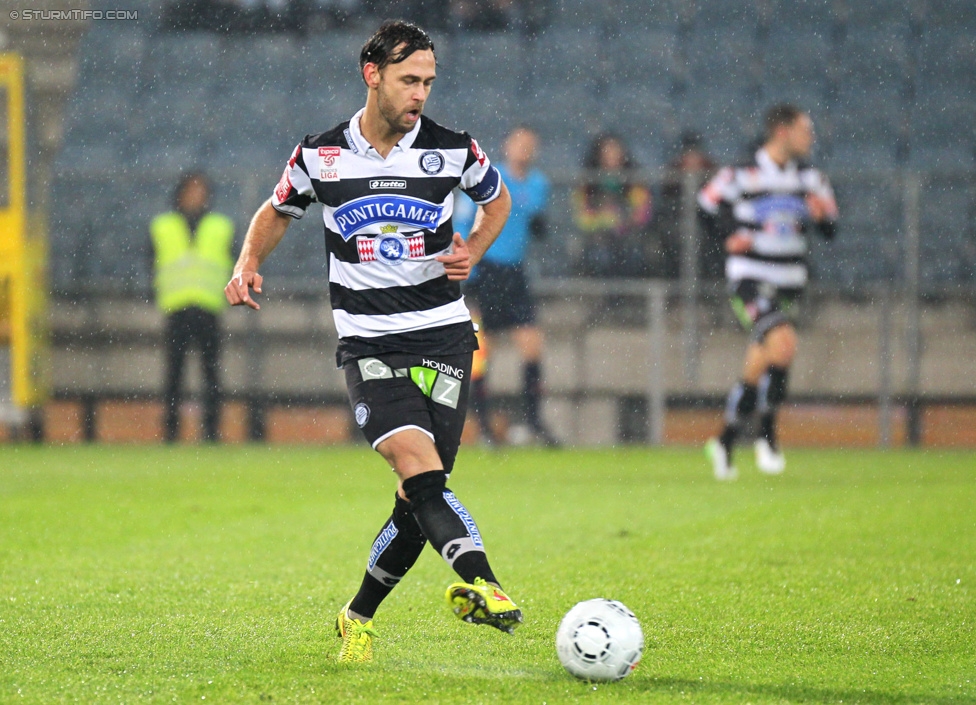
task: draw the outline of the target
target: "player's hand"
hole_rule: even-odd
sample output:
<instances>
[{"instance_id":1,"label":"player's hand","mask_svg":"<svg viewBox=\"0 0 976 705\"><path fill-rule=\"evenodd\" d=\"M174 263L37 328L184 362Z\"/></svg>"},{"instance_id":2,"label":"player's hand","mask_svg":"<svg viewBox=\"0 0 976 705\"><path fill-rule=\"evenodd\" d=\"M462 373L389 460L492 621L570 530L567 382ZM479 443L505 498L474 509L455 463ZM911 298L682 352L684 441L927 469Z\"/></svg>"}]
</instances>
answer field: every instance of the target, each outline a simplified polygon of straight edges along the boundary
<instances>
[{"instance_id":1,"label":"player's hand","mask_svg":"<svg viewBox=\"0 0 976 705\"><path fill-rule=\"evenodd\" d=\"M225 287L224 292L228 301L232 306L245 305L258 311L260 307L253 299L250 293L251 288L258 294L262 293L262 288L263 277L255 271L243 271L233 276Z\"/></svg>"},{"instance_id":2,"label":"player's hand","mask_svg":"<svg viewBox=\"0 0 976 705\"><path fill-rule=\"evenodd\" d=\"M728 254L743 254L751 250L753 243L752 237L744 233L735 233L727 238L725 242L725 249Z\"/></svg>"},{"instance_id":3,"label":"player's hand","mask_svg":"<svg viewBox=\"0 0 976 705\"><path fill-rule=\"evenodd\" d=\"M452 246L452 252L449 254L437 256L436 261L443 263L449 280L456 281L462 281L467 279L471 270L471 261L470 252L466 243L459 233L456 232L453 237Z\"/></svg>"},{"instance_id":4,"label":"player's hand","mask_svg":"<svg viewBox=\"0 0 976 705\"><path fill-rule=\"evenodd\" d=\"M805 199L807 208L811 219L816 222L820 222L828 218L831 209L829 201L824 197L814 194L808 194Z\"/></svg>"}]
</instances>

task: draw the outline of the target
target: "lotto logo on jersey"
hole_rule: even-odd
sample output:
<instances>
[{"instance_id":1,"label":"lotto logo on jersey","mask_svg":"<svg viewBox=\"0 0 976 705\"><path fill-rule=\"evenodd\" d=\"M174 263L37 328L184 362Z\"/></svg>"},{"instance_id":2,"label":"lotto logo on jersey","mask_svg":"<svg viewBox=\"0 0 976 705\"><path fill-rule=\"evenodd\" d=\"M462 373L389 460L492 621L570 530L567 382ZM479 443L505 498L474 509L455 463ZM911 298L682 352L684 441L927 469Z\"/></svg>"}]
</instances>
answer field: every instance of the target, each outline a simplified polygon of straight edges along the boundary
<instances>
[{"instance_id":1,"label":"lotto logo on jersey","mask_svg":"<svg viewBox=\"0 0 976 705\"><path fill-rule=\"evenodd\" d=\"M471 147L472 151L480 166L484 166L487 160L487 156L481 148L475 139L471 139Z\"/></svg>"},{"instance_id":2,"label":"lotto logo on jersey","mask_svg":"<svg viewBox=\"0 0 976 705\"><path fill-rule=\"evenodd\" d=\"M330 147L319 147L318 151L320 171L320 181L331 182L339 181L339 165L341 152L341 148L336 146Z\"/></svg>"}]
</instances>

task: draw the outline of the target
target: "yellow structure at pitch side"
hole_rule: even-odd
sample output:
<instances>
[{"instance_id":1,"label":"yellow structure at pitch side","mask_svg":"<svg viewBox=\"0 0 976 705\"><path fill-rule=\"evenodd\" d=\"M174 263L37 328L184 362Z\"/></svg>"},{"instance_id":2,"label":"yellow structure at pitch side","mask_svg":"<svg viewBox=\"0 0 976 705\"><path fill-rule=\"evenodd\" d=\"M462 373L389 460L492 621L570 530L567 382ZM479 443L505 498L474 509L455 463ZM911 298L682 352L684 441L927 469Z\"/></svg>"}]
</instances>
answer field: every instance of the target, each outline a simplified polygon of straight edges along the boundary
<instances>
[{"instance_id":1,"label":"yellow structure at pitch side","mask_svg":"<svg viewBox=\"0 0 976 705\"><path fill-rule=\"evenodd\" d=\"M0 370L1 379L9 380L10 398L15 412L24 412L44 402L48 387L46 296L45 278L46 242L42 227L28 227L25 178L25 127L23 61L20 56L13 54L0 54L0 119L4 128L0 141L0 295L0 357L6 369Z\"/></svg>"}]
</instances>

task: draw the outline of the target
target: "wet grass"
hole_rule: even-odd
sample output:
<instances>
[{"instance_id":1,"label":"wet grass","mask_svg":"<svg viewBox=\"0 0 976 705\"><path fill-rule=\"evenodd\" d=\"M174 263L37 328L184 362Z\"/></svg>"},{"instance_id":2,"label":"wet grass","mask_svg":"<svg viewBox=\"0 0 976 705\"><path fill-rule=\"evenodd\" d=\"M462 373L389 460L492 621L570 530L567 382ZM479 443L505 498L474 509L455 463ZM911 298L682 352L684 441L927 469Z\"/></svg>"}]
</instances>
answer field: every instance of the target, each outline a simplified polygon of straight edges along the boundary
<instances>
[{"instance_id":1,"label":"wet grass","mask_svg":"<svg viewBox=\"0 0 976 705\"><path fill-rule=\"evenodd\" d=\"M527 622L515 637L459 623L441 602L452 574L430 550L377 614L376 662L368 668L339 667L330 622L358 585L370 542L392 506L393 479L379 458L367 450L265 447L181 448L0 446L0 702L455 702L934 703L976 703L976 453L794 451L784 477L763 478L743 458L738 483L720 486L711 480L699 449L464 452L450 485L479 521L497 574L525 611ZM620 599L640 617L647 641L643 662L634 675L621 683L595 686L569 678L556 660L552 639L560 617L574 603L597 595Z\"/></svg>"}]
</instances>

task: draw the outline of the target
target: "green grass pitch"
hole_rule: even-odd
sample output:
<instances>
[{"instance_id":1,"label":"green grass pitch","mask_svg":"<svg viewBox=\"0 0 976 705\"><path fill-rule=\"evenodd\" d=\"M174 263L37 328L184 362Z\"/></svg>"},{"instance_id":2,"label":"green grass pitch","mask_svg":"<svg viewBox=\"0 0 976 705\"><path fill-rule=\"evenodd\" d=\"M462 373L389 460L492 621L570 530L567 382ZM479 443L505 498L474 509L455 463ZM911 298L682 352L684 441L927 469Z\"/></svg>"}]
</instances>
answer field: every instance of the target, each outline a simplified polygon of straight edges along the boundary
<instances>
[{"instance_id":1,"label":"green grass pitch","mask_svg":"<svg viewBox=\"0 0 976 705\"><path fill-rule=\"evenodd\" d=\"M442 601L453 574L430 549L377 614L376 661L369 667L338 666L333 616L358 587L371 541L392 507L394 476L369 449L257 447L30 447L0 445L0 703L236 702L609 703L976 703L976 454L969 452L792 451L784 477L762 477L743 453L738 482L724 486L712 481L699 449L463 451L450 485L479 521L495 571L525 612L526 622L514 637L457 621ZM638 615L645 633L644 659L635 674L620 683L593 685L574 680L559 666L552 641L559 619L576 601L599 596L620 599Z\"/></svg>"}]
</instances>

